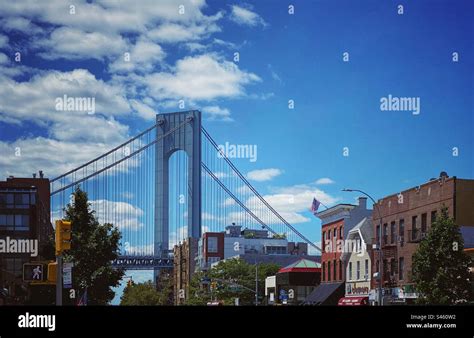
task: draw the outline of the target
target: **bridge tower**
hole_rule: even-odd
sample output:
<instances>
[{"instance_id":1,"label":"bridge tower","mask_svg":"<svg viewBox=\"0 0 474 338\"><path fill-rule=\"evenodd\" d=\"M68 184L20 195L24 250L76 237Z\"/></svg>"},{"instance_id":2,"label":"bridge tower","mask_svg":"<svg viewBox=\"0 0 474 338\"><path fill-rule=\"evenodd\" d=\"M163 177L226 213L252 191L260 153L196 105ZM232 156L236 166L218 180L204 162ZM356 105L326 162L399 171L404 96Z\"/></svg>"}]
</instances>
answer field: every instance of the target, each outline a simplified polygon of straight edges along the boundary
<instances>
[{"instance_id":1,"label":"bridge tower","mask_svg":"<svg viewBox=\"0 0 474 338\"><path fill-rule=\"evenodd\" d=\"M168 257L169 235L169 160L172 154L179 150L183 150L187 154L188 160L188 217L187 223L189 237L198 238L201 236L201 112L196 110L180 112L162 114L157 114L156 119L157 126L156 131L158 141L156 145L155 193L155 232L154 255L161 257ZM161 136L184 123L184 125L168 135L160 139ZM158 270L155 269L155 282L157 276Z\"/></svg>"}]
</instances>

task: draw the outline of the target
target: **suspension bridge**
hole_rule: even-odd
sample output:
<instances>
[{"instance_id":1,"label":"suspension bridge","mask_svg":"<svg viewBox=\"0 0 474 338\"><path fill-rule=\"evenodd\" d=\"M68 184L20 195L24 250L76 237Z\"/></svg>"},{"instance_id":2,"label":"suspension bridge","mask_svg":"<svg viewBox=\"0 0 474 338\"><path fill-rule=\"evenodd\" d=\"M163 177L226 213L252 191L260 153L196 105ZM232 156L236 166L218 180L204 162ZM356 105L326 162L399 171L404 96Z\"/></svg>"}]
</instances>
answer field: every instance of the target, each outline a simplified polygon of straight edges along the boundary
<instances>
[{"instance_id":1,"label":"suspension bridge","mask_svg":"<svg viewBox=\"0 0 474 338\"><path fill-rule=\"evenodd\" d=\"M113 223L122 233L120 255L113 265L127 269L144 269L157 271L173 266L173 246L190 237L199 238L203 232L220 232L233 223L249 229L266 229L270 236L286 237L288 241L303 241L320 251L316 246L282 217L265 199L236 167L201 124L201 111L192 111L158 114L154 125L104 154L51 180L51 203L52 217L58 219L64 217L64 210L77 186L87 192L91 205L100 223Z\"/></svg>"}]
</instances>

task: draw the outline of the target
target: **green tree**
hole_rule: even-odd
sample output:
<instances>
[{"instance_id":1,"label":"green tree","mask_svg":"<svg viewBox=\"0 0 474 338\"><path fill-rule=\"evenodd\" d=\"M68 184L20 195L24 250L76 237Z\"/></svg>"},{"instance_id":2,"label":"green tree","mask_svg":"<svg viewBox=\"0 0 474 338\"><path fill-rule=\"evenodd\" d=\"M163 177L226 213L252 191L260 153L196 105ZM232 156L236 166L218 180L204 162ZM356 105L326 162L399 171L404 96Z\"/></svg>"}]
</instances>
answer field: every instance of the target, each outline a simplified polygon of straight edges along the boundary
<instances>
[{"instance_id":1,"label":"green tree","mask_svg":"<svg viewBox=\"0 0 474 338\"><path fill-rule=\"evenodd\" d=\"M202 272L196 273L192 278L190 290L190 297L185 303L189 305L204 305L211 300L217 300L222 302L226 305L234 305L235 298L239 298L240 305L250 305L255 304L255 276L256 270L254 264L249 264L240 259L229 259L220 262L206 273ZM264 294L264 290L265 278L272 275L275 275L279 268L278 264L258 263L258 280L259 302L261 302ZM208 282L216 282L216 288L211 290L209 284L202 284L203 279L207 279Z\"/></svg>"},{"instance_id":2,"label":"green tree","mask_svg":"<svg viewBox=\"0 0 474 338\"><path fill-rule=\"evenodd\" d=\"M148 282L135 284L135 283L126 286L122 295L120 305L147 305L151 306L156 305L163 305L164 302L162 294L156 290L155 285L150 281L146 281Z\"/></svg>"},{"instance_id":3,"label":"green tree","mask_svg":"<svg viewBox=\"0 0 474 338\"><path fill-rule=\"evenodd\" d=\"M424 304L438 304L446 305L469 301L470 297L471 288L469 280L469 267L470 259L464 252L464 243L459 228L454 221L448 214L447 209L443 207L441 214L432 225L427 237L420 244L413 258L413 280L420 295L418 302Z\"/></svg>"},{"instance_id":4,"label":"green tree","mask_svg":"<svg viewBox=\"0 0 474 338\"><path fill-rule=\"evenodd\" d=\"M88 304L95 305L106 305L112 300L115 294L111 287L117 287L124 273L122 269L114 269L111 264L113 260L117 258L119 253L119 244L121 237L120 231L111 223L99 224L88 200L87 193L77 187L73 195L73 199L72 203L68 204L65 210L65 220L72 222L72 240L71 249L64 254L64 262L74 262L73 273L73 288L82 293L87 287Z\"/></svg>"}]
</instances>

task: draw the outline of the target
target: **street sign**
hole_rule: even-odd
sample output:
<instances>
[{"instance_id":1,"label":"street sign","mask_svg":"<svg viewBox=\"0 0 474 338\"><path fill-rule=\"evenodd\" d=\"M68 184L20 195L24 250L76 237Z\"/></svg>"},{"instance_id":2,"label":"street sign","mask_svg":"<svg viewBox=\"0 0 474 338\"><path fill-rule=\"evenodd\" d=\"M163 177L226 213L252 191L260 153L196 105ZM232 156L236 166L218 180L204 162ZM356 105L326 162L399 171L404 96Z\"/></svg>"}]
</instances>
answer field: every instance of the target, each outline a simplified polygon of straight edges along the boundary
<instances>
[{"instance_id":1,"label":"street sign","mask_svg":"<svg viewBox=\"0 0 474 338\"><path fill-rule=\"evenodd\" d=\"M72 288L72 271L73 263L63 263L63 287L66 288Z\"/></svg>"},{"instance_id":2,"label":"street sign","mask_svg":"<svg viewBox=\"0 0 474 338\"><path fill-rule=\"evenodd\" d=\"M46 265L42 263L25 263L23 266L23 280L26 282L32 282L36 281L38 282L45 281L46 279L46 271L45 269Z\"/></svg>"}]
</instances>

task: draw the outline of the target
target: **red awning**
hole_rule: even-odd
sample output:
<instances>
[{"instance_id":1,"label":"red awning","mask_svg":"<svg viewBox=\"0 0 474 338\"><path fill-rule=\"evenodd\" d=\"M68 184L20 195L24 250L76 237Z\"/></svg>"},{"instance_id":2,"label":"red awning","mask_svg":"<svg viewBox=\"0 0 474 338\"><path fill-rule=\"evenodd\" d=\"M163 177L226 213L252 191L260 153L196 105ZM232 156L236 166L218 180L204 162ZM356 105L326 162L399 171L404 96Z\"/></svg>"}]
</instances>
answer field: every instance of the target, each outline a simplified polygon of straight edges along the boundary
<instances>
[{"instance_id":1,"label":"red awning","mask_svg":"<svg viewBox=\"0 0 474 338\"><path fill-rule=\"evenodd\" d=\"M340 299L338 303L338 306L355 306L368 305L368 297L344 297Z\"/></svg>"}]
</instances>

